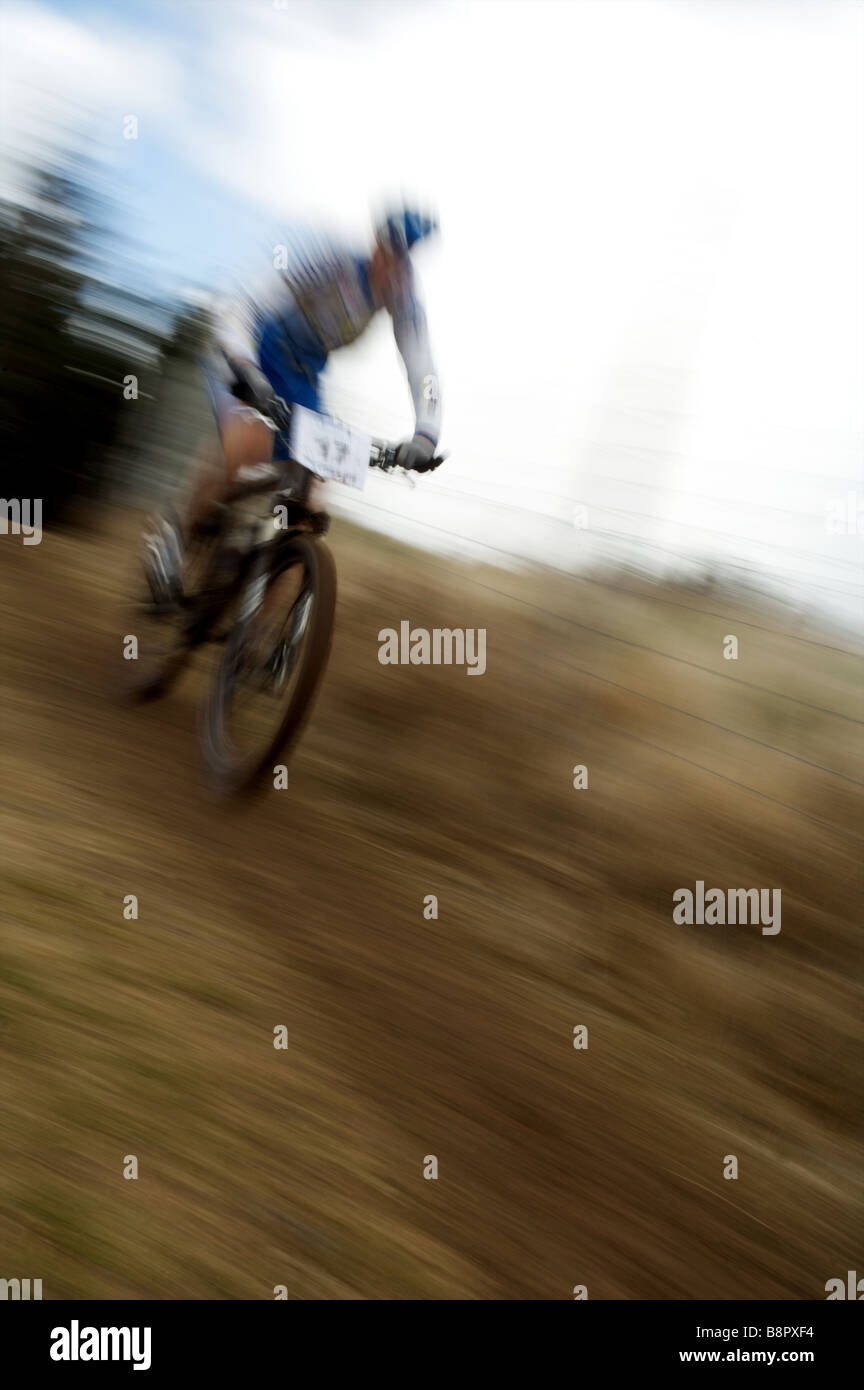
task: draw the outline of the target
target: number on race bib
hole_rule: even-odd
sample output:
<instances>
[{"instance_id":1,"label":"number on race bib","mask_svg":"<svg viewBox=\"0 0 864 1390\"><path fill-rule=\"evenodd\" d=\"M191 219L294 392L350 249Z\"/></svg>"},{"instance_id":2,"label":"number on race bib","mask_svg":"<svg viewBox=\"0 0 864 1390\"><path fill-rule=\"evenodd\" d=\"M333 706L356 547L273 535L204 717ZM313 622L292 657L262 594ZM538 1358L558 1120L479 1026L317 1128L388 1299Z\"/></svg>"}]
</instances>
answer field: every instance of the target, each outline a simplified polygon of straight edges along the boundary
<instances>
[{"instance_id":1,"label":"number on race bib","mask_svg":"<svg viewBox=\"0 0 864 1390\"><path fill-rule=\"evenodd\" d=\"M369 464L371 437L354 430L336 419L299 406L293 406L290 445L292 458L319 476L362 489L365 484Z\"/></svg>"}]
</instances>

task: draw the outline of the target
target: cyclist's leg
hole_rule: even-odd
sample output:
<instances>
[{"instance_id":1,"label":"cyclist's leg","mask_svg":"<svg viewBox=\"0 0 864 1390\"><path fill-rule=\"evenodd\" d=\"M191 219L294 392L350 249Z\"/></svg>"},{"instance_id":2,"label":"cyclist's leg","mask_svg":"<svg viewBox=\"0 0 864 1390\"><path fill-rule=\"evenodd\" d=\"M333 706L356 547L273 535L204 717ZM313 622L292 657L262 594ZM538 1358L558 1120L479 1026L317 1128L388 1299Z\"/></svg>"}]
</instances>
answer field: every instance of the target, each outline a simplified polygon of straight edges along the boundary
<instances>
[{"instance_id":1,"label":"cyclist's leg","mask_svg":"<svg viewBox=\"0 0 864 1390\"><path fill-rule=\"evenodd\" d=\"M162 516L148 540L146 567L153 596L159 602L172 601L182 592L182 574L190 546L206 535L211 524L218 521L217 506L225 500L239 470L246 465L271 461L274 433L258 414L242 404L220 383L211 392L219 433L218 443L207 439L194 467L187 500L180 508L179 515L169 512Z\"/></svg>"},{"instance_id":2,"label":"cyclist's leg","mask_svg":"<svg viewBox=\"0 0 864 1390\"><path fill-rule=\"evenodd\" d=\"M222 502L227 495L240 469L248 465L270 461L273 449L273 431L256 413L240 402L225 387L217 387L213 394L219 435L218 443L208 441L201 453L193 475L190 493L183 515L184 536L187 543L198 530L206 526L216 505Z\"/></svg>"},{"instance_id":3,"label":"cyclist's leg","mask_svg":"<svg viewBox=\"0 0 864 1390\"><path fill-rule=\"evenodd\" d=\"M286 340L283 323L277 318L263 326L259 346L259 360L261 368L273 385L275 393L290 406L299 406L318 412L322 411L320 391L320 378L328 356L322 351L315 351ZM292 461L287 438L281 434L276 437L273 458L286 464L287 483L294 488L295 496L312 510L316 510L320 502L320 490L315 484L311 474Z\"/></svg>"},{"instance_id":4,"label":"cyclist's leg","mask_svg":"<svg viewBox=\"0 0 864 1390\"><path fill-rule=\"evenodd\" d=\"M262 341L261 360L278 393L288 404L302 406L317 411L321 410L319 379L323 359L304 358L295 352L295 368L288 368L282 363L277 368L267 355L267 333ZM279 635L298 597L299 587L297 574L288 569L268 587L256 619L265 647L269 639L267 634ZM311 511L321 510L323 501L323 485L307 470L291 459L290 446L284 435L276 435L274 444L273 459L284 464L286 484L298 500Z\"/></svg>"}]
</instances>

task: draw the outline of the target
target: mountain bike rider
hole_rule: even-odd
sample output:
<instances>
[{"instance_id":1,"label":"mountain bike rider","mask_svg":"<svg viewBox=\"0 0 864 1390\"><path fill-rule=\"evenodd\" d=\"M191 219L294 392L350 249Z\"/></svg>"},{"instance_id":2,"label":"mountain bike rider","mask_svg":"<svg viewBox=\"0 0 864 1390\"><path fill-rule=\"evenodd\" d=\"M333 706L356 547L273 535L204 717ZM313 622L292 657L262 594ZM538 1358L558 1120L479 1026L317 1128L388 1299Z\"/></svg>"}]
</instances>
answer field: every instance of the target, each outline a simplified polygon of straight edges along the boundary
<instances>
[{"instance_id":1,"label":"mountain bike rider","mask_svg":"<svg viewBox=\"0 0 864 1390\"><path fill-rule=\"evenodd\" d=\"M379 222L371 250L361 254L328 238L296 237L277 249L276 265L259 292L236 301L220 318L215 329L215 353L206 371L221 444L220 457L205 458L195 474L180 536L173 527L166 527L156 563L162 582L172 588L179 578L184 546L206 527L242 467L272 460L290 460L288 441L266 418L268 404L275 395L286 402L320 410L319 379L330 353L357 340L381 308L391 316L395 340L407 373L415 414L415 434L398 447L397 465L420 470L433 459L441 430L438 382L429 343L425 313L417 293L410 256L413 246L438 229L435 220L415 210L400 209Z\"/></svg>"}]
</instances>

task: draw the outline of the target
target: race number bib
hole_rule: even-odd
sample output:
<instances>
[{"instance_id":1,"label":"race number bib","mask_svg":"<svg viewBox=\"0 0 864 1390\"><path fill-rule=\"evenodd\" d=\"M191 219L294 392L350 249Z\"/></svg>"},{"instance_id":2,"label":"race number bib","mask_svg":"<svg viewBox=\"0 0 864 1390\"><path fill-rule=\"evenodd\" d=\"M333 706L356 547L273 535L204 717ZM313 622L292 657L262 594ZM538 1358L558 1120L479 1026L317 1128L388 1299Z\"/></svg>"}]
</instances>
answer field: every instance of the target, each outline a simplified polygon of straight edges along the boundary
<instances>
[{"instance_id":1,"label":"race number bib","mask_svg":"<svg viewBox=\"0 0 864 1390\"><path fill-rule=\"evenodd\" d=\"M370 460L371 438L354 430L332 417L318 413L307 408L294 405L292 409L290 445L291 457L317 475L360 489L364 487Z\"/></svg>"}]
</instances>

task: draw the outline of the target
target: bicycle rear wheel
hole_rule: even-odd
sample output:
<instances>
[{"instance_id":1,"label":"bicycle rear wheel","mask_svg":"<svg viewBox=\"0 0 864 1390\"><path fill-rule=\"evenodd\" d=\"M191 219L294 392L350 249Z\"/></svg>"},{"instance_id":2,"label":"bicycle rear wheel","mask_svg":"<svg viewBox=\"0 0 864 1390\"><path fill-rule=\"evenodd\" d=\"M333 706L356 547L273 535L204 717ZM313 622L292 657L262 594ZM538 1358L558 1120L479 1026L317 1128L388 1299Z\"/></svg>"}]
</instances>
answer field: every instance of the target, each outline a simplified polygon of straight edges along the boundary
<instances>
[{"instance_id":1,"label":"bicycle rear wheel","mask_svg":"<svg viewBox=\"0 0 864 1390\"><path fill-rule=\"evenodd\" d=\"M260 560L253 568L239 605L240 616L227 641L223 655L204 704L202 720L203 753L209 778L222 791L231 794L248 788L290 752L309 713L329 656L336 602L336 572L332 554L323 541L300 534L288 541L275 559Z\"/></svg>"}]
</instances>

